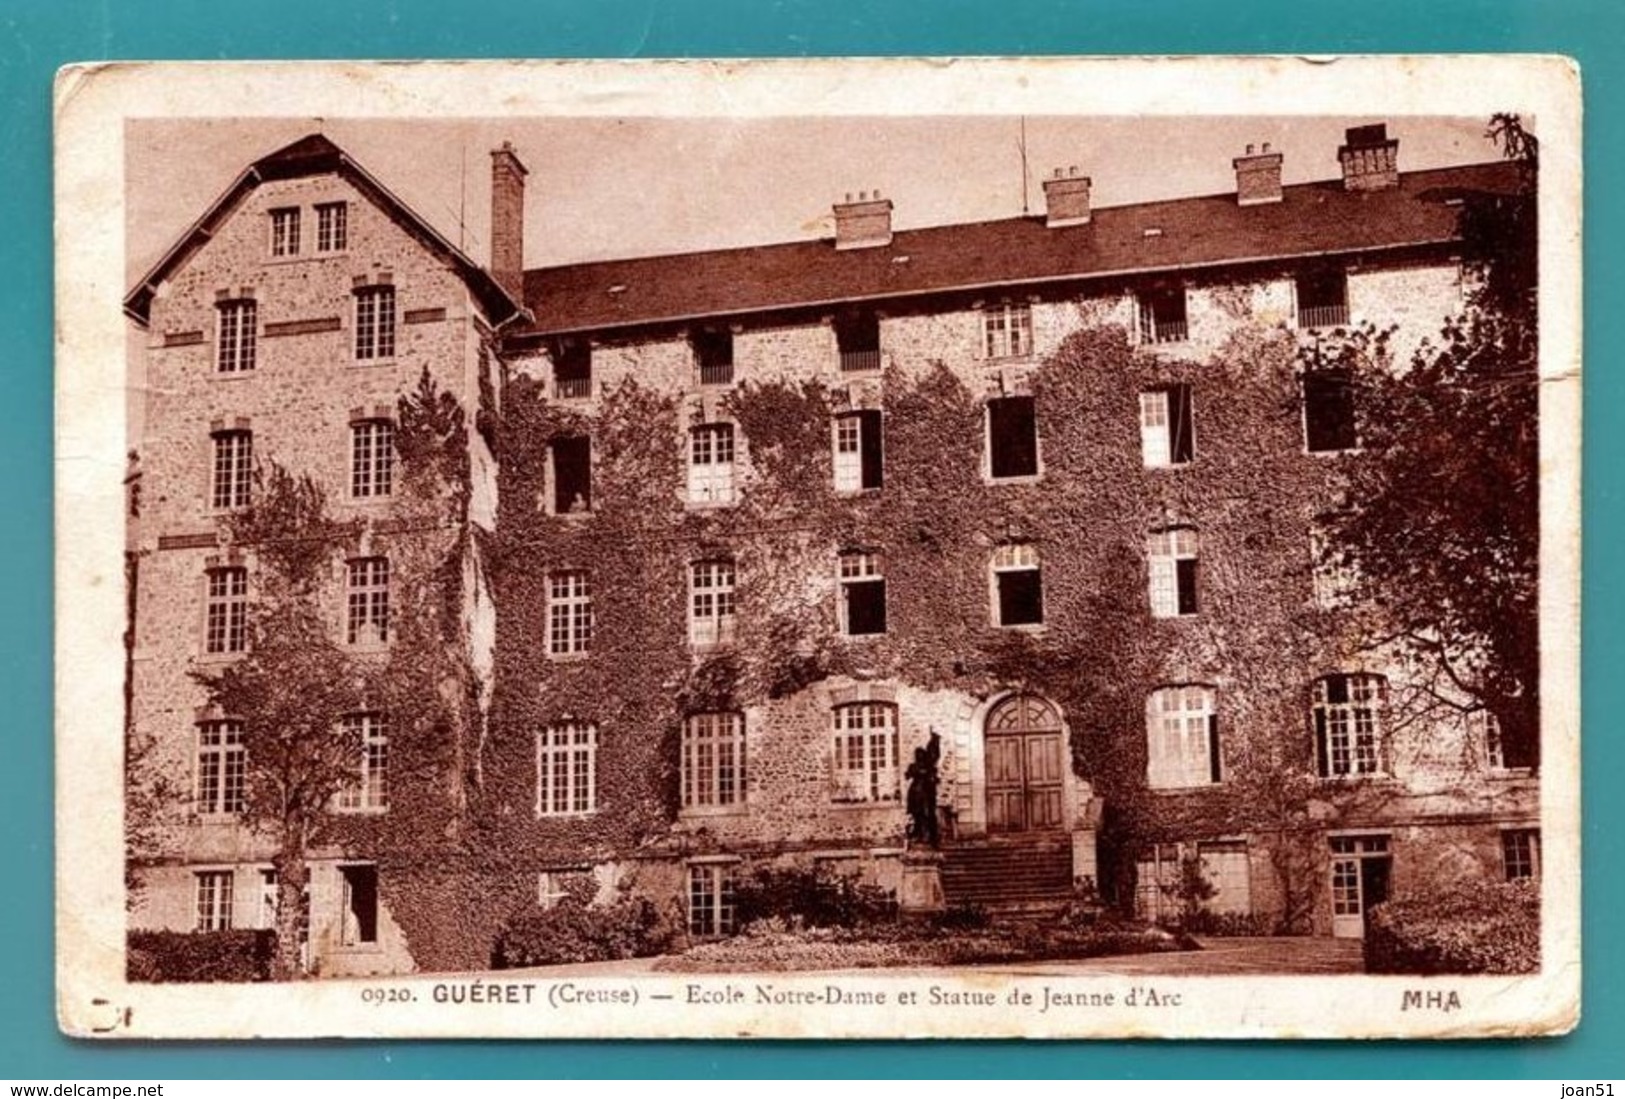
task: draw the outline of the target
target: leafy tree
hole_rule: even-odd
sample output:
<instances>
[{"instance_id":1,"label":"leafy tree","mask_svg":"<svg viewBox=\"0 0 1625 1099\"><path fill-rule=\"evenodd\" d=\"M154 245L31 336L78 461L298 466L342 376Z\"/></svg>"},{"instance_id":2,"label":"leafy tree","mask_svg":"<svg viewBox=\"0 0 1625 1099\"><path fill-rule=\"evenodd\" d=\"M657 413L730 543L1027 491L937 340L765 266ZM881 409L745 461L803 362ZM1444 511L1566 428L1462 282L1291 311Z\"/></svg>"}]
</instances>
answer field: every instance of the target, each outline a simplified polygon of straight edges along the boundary
<instances>
[{"instance_id":1,"label":"leafy tree","mask_svg":"<svg viewBox=\"0 0 1625 1099\"><path fill-rule=\"evenodd\" d=\"M1345 461L1345 500L1328 517L1323 561L1352 577L1364 604L1378 617L1381 643L1401 643L1420 656L1436 704L1464 710L1486 707L1498 720L1508 764L1537 765L1539 740L1538 553L1538 390L1535 180L1539 144L1514 115L1495 115L1487 132L1518 167L1512 190L1463 193L1460 220L1469 290L1465 310L1406 364L1389 363L1385 334L1367 328L1306 352L1312 368L1346 370L1359 394L1361 451Z\"/></svg>"},{"instance_id":2,"label":"leafy tree","mask_svg":"<svg viewBox=\"0 0 1625 1099\"><path fill-rule=\"evenodd\" d=\"M233 541L253 546L259 563L259 596L251 616L249 652L222 670L199 674L215 707L243 721L245 824L273 838L278 846L272 862L277 878L275 979L286 980L300 975L299 926L309 879L308 854L323 838L334 797L358 780L362 749L359 740L337 734L338 716L361 708L368 698L378 667L352 655L335 642L329 614L324 613L320 590L335 544L355 533L354 528L328 519L323 494L309 477L296 477L274 464L262 474L254 506L231 520Z\"/></svg>"}]
</instances>

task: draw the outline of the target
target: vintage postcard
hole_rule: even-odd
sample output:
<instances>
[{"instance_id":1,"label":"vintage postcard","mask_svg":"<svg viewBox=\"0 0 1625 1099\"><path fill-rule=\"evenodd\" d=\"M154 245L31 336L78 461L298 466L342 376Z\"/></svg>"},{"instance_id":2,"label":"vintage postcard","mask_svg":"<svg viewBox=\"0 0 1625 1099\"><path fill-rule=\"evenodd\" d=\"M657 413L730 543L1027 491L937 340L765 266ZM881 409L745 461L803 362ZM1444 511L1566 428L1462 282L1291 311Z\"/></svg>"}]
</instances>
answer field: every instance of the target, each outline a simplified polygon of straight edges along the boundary
<instances>
[{"instance_id":1,"label":"vintage postcard","mask_svg":"<svg viewBox=\"0 0 1625 1099\"><path fill-rule=\"evenodd\" d=\"M58 1017L71 1034L116 1037L395 1036L808 1037L1447 1037L1561 1034L1579 1021L1580 75L1561 57L115 65L64 69L57 86Z\"/></svg>"}]
</instances>

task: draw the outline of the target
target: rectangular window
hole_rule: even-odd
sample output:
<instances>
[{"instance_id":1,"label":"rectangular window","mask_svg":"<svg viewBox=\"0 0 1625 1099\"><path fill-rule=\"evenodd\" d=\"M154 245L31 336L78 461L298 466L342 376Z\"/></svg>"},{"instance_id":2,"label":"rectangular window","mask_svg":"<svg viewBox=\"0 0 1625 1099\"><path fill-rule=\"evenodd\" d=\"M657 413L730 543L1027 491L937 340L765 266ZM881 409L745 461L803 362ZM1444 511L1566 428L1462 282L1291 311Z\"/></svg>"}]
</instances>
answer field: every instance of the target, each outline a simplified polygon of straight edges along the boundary
<instances>
[{"instance_id":1,"label":"rectangular window","mask_svg":"<svg viewBox=\"0 0 1625 1099\"><path fill-rule=\"evenodd\" d=\"M1509 881L1526 878L1539 879L1540 873L1539 829L1507 829L1501 833L1503 863L1505 878Z\"/></svg>"},{"instance_id":2,"label":"rectangular window","mask_svg":"<svg viewBox=\"0 0 1625 1099\"><path fill-rule=\"evenodd\" d=\"M342 946L363 946L378 943L378 878L376 866L369 864L340 866L343 888L343 905L340 940Z\"/></svg>"},{"instance_id":3,"label":"rectangular window","mask_svg":"<svg viewBox=\"0 0 1625 1099\"><path fill-rule=\"evenodd\" d=\"M835 328L841 373L871 372L880 370L881 365L878 317L872 312L858 312L837 317Z\"/></svg>"},{"instance_id":4,"label":"rectangular window","mask_svg":"<svg viewBox=\"0 0 1625 1099\"><path fill-rule=\"evenodd\" d=\"M1221 779L1219 736L1214 690L1206 686L1187 685L1161 688L1151 694L1147 713L1148 783L1152 789L1174 789L1218 783Z\"/></svg>"},{"instance_id":5,"label":"rectangular window","mask_svg":"<svg viewBox=\"0 0 1625 1099\"><path fill-rule=\"evenodd\" d=\"M593 616L589 574L584 570L571 570L552 573L549 578L548 629L548 652L554 656L581 654L589 652L593 627Z\"/></svg>"},{"instance_id":6,"label":"rectangular window","mask_svg":"<svg viewBox=\"0 0 1625 1099\"><path fill-rule=\"evenodd\" d=\"M246 568L234 566L208 569L206 576L207 591L206 608L205 651L209 655L234 654L246 651L247 646L248 574Z\"/></svg>"},{"instance_id":7,"label":"rectangular window","mask_svg":"<svg viewBox=\"0 0 1625 1099\"><path fill-rule=\"evenodd\" d=\"M317 221L316 252L321 253L332 253L345 251L347 247L347 203L340 201L315 205Z\"/></svg>"},{"instance_id":8,"label":"rectangular window","mask_svg":"<svg viewBox=\"0 0 1625 1099\"><path fill-rule=\"evenodd\" d=\"M259 891L255 922L255 928L262 930L274 930L278 903L278 881L275 869L259 870Z\"/></svg>"},{"instance_id":9,"label":"rectangular window","mask_svg":"<svg viewBox=\"0 0 1625 1099\"><path fill-rule=\"evenodd\" d=\"M1181 845L1176 843L1149 844L1136 862L1135 893L1135 914L1138 918L1153 922L1162 922L1180 919L1185 915L1185 902L1179 891L1184 866Z\"/></svg>"},{"instance_id":10,"label":"rectangular window","mask_svg":"<svg viewBox=\"0 0 1625 1099\"><path fill-rule=\"evenodd\" d=\"M553 366L554 396L558 399L584 399L592 396L592 346L586 339L562 339L556 343L553 349Z\"/></svg>"},{"instance_id":11,"label":"rectangular window","mask_svg":"<svg viewBox=\"0 0 1625 1099\"><path fill-rule=\"evenodd\" d=\"M985 307L983 313L986 357L992 359L1030 356L1033 352L1032 318L1030 305L1025 303L1001 303Z\"/></svg>"},{"instance_id":12,"label":"rectangular window","mask_svg":"<svg viewBox=\"0 0 1625 1099\"><path fill-rule=\"evenodd\" d=\"M1030 477L1038 475L1038 443L1034 400L1030 395L989 399L987 403L991 477L995 479Z\"/></svg>"},{"instance_id":13,"label":"rectangular window","mask_svg":"<svg viewBox=\"0 0 1625 1099\"><path fill-rule=\"evenodd\" d=\"M1247 842L1243 840L1215 840L1196 843L1197 862L1203 876L1215 892L1201 905L1209 912L1247 914L1252 911L1250 862Z\"/></svg>"},{"instance_id":14,"label":"rectangular window","mask_svg":"<svg viewBox=\"0 0 1625 1099\"><path fill-rule=\"evenodd\" d=\"M350 559L347 570L347 615L346 641L352 645L382 644L388 641L390 609L390 571L388 559L384 556Z\"/></svg>"},{"instance_id":15,"label":"rectangular window","mask_svg":"<svg viewBox=\"0 0 1625 1099\"><path fill-rule=\"evenodd\" d=\"M691 344L697 369L699 385L726 385L732 383L734 375L733 334L729 327L696 329L691 335Z\"/></svg>"},{"instance_id":16,"label":"rectangular window","mask_svg":"<svg viewBox=\"0 0 1625 1099\"><path fill-rule=\"evenodd\" d=\"M1321 609L1332 610L1348 607L1354 602L1359 590L1359 573L1354 564L1323 529L1317 526L1310 529L1311 579L1315 602Z\"/></svg>"},{"instance_id":17,"label":"rectangular window","mask_svg":"<svg viewBox=\"0 0 1625 1099\"><path fill-rule=\"evenodd\" d=\"M1138 310L1140 342L1147 344L1182 342L1188 338L1186 292L1183 287L1142 290L1136 296Z\"/></svg>"},{"instance_id":18,"label":"rectangular window","mask_svg":"<svg viewBox=\"0 0 1625 1099\"><path fill-rule=\"evenodd\" d=\"M1152 468L1188 464L1194 459L1194 445L1190 385L1178 384L1140 393L1141 435L1144 466Z\"/></svg>"},{"instance_id":19,"label":"rectangular window","mask_svg":"<svg viewBox=\"0 0 1625 1099\"><path fill-rule=\"evenodd\" d=\"M233 925L233 873L228 870L199 871L195 874L196 890L196 931L229 931Z\"/></svg>"},{"instance_id":20,"label":"rectangular window","mask_svg":"<svg viewBox=\"0 0 1625 1099\"><path fill-rule=\"evenodd\" d=\"M1358 446L1355 416L1353 383L1347 374L1339 371L1321 371L1304 375L1302 380L1306 447L1309 452L1318 453L1352 450Z\"/></svg>"},{"instance_id":21,"label":"rectangular window","mask_svg":"<svg viewBox=\"0 0 1625 1099\"><path fill-rule=\"evenodd\" d=\"M1499 722L1491 712L1485 709L1474 711L1468 715L1469 726L1483 746L1486 763L1489 769L1497 771L1506 769L1505 749Z\"/></svg>"},{"instance_id":22,"label":"rectangular window","mask_svg":"<svg viewBox=\"0 0 1625 1099\"><path fill-rule=\"evenodd\" d=\"M1346 326L1349 322L1346 273L1340 270L1311 272L1299 275L1295 280L1299 328L1309 328Z\"/></svg>"},{"instance_id":23,"label":"rectangular window","mask_svg":"<svg viewBox=\"0 0 1625 1099\"><path fill-rule=\"evenodd\" d=\"M734 427L731 423L711 423L696 426L690 430L690 440L688 474L688 498L691 503L702 504L730 503L734 498L734 462L735 450Z\"/></svg>"},{"instance_id":24,"label":"rectangular window","mask_svg":"<svg viewBox=\"0 0 1625 1099\"><path fill-rule=\"evenodd\" d=\"M737 807L745 804L745 746L743 717L739 713L698 713L685 719L681 745L681 771L682 805L684 809Z\"/></svg>"},{"instance_id":25,"label":"rectangular window","mask_svg":"<svg viewBox=\"0 0 1625 1099\"><path fill-rule=\"evenodd\" d=\"M552 909L571 896L569 886L571 879L579 879L583 876L580 870L544 870L537 873L537 892L538 906L543 909Z\"/></svg>"},{"instance_id":26,"label":"rectangular window","mask_svg":"<svg viewBox=\"0 0 1625 1099\"><path fill-rule=\"evenodd\" d=\"M213 433L213 463L211 497L212 508L222 510L247 507L251 501L253 455L252 432L245 430L231 430Z\"/></svg>"},{"instance_id":27,"label":"rectangular window","mask_svg":"<svg viewBox=\"0 0 1625 1099\"><path fill-rule=\"evenodd\" d=\"M351 484L351 496L359 499L385 497L392 494L394 457L393 424L387 420L369 420L351 424L352 443Z\"/></svg>"},{"instance_id":28,"label":"rectangular window","mask_svg":"<svg viewBox=\"0 0 1625 1099\"><path fill-rule=\"evenodd\" d=\"M887 632L886 587L878 554L862 552L846 552L839 555L840 625L842 633L849 636L879 635Z\"/></svg>"},{"instance_id":29,"label":"rectangular window","mask_svg":"<svg viewBox=\"0 0 1625 1099\"><path fill-rule=\"evenodd\" d=\"M1178 528L1151 534L1148 540L1151 609L1155 618L1170 618L1197 614L1197 558L1198 544L1196 531L1189 528Z\"/></svg>"},{"instance_id":30,"label":"rectangular window","mask_svg":"<svg viewBox=\"0 0 1625 1099\"><path fill-rule=\"evenodd\" d=\"M550 462L552 479L552 499L553 513L559 515L588 513L591 509L591 442L589 436L561 436L553 439L549 445Z\"/></svg>"},{"instance_id":31,"label":"rectangular window","mask_svg":"<svg viewBox=\"0 0 1625 1099\"><path fill-rule=\"evenodd\" d=\"M695 647L706 647L732 643L735 632L735 565L731 559L695 562L691 567L690 640Z\"/></svg>"},{"instance_id":32,"label":"rectangular window","mask_svg":"<svg viewBox=\"0 0 1625 1099\"><path fill-rule=\"evenodd\" d=\"M1314 685L1313 715L1318 772L1321 777L1342 778L1385 773L1385 746L1382 741L1381 704L1385 686L1381 677L1367 674L1335 674L1319 678Z\"/></svg>"},{"instance_id":33,"label":"rectangular window","mask_svg":"<svg viewBox=\"0 0 1625 1099\"><path fill-rule=\"evenodd\" d=\"M994 550L992 565L995 593L994 615L996 625L1004 627L1038 625L1043 623L1041 571L1037 548L1031 544L1019 543L1000 546Z\"/></svg>"},{"instance_id":34,"label":"rectangular window","mask_svg":"<svg viewBox=\"0 0 1625 1099\"><path fill-rule=\"evenodd\" d=\"M252 371L256 364L257 338L257 303L252 299L238 299L220 302L217 308L217 329L216 368L218 373L240 373Z\"/></svg>"},{"instance_id":35,"label":"rectangular window","mask_svg":"<svg viewBox=\"0 0 1625 1099\"><path fill-rule=\"evenodd\" d=\"M839 492L858 492L883 487L882 414L877 410L863 410L835 416L834 475L835 489Z\"/></svg>"},{"instance_id":36,"label":"rectangular window","mask_svg":"<svg viewBox=\"0 0 1625 1099\"><path fill-rule=\"evenodd\" d=\"M395 290L392 285L377 285L361 288L355 292L355 359L360 360L374 360L392 358L396 350L396 313Z\"/></svg>"},{"instance_id":37,"label":"rectangular window","mask_svg":"<svg viewBox=\"0 0 1625 1099\"><path fill-rule=\"evenodd\" d=\"M536 814L542 816L582 814L594 811L596 807L596 727L588 723L571 721L551 725L537 735L537 791Z\"/></svg>"},{"instance_id":38,"label":"rectangular window","mask_svg":"<svg viewBox=\"0 0 1625 1099\"><path fill-rule=\"evenodd\" d=\"M343 736L360 745L360 761L358 781L339 792L336 803L338 810L348 812L380 812L388 809L388 729L385 717L377 713L360 713L345 716L342 723Z\"/></svg>"},{"instance_id":39,"label":"rectangular window","mask_svg":"<svg viewBox=\"0 0 1625 1099\"><path fill-rule=\"evenodd\" d=\"M200 815L219 816L241 814L246 808L245 766L246 760L243 739L243 723L232 720L203 721L198 727L197 774L197 810Z\"/></svg>"},{"instance_id":40,"label":"rectangular window","mask_svg":"<svg viewBox=\"0 0 1625 1099\"><path fill-rule=\"evenodd\" d=\"M271 256L276 257L290 257L298 255L300 250L300 209L295 207L273 209L269 211L271 232Z\"/></svg>"},{"instance_id":41,"label":"rectangular window","mask_svg":"<svg viewBox=\"0 0 1625 1099\"><path fill-rule=\"evenodd\" d=\"M899 800L899 777L896 708L888 703L864 702L834 707L834 800L843 803L893 802Z\"/></svg>"},{"instance_id":42,"label":"rectangular window","mask_svg":"<svg viewBox=\"0 0 1625 1099\"><path fill-rule=\"evenodd\" d=\"M734 893L734 864L709 864L690 865L688 897L689 933L696 938L715 938L734 934L736 930L736 917Z\"/></svg>"}]
</instances>

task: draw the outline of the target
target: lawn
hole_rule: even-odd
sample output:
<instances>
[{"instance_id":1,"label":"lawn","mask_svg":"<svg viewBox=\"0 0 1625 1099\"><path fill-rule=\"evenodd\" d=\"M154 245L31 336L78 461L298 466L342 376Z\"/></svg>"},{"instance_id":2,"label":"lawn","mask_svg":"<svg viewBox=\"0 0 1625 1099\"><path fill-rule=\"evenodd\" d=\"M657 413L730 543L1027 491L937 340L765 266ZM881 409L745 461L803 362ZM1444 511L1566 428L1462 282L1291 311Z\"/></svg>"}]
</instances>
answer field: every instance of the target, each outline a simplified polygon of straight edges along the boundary
<instances>
[{"instance_id":1,"label":"lawn","mask_svg":"<svg viewBox=\"0 0 1625 1099\"><path fill-rule=\"evenodd\" d=\"M699 944L682 954L662 958L654 967L657 971L702 973L750 970L774 972L901 967L953 966L1069 959L1200 949L1194 940L1158 929L1131 925L1078 928L1021 923L966 929L945 928L938 924L901 922L852 928L815 928L792 930L777 921L765 921L735 937Z\"/></svg>"}]
</instances>

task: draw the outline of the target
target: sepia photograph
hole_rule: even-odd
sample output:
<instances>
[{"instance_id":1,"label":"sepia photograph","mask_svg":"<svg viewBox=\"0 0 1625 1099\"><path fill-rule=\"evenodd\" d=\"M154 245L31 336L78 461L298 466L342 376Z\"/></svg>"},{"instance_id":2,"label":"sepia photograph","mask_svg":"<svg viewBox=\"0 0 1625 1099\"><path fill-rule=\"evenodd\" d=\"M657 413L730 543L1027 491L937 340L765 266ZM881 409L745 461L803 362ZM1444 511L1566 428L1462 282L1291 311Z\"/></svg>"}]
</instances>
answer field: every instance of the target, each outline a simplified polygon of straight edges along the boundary
<instances>
[{"instance_id":1,"label":"sepia photograph","mask_svg":"<svg viewBox=\"0 0 1625 1099\"><path fill-rule=\"evenodd\" d=\"M59 85L59 298L89 319L59 326L59 519L88 535L59 551L59 668L59 686L59 1010L69 1033L136 1037L373 1034L785 1037L1447 1036L1563 1033L1578 1020L1579 96L1573 70L1548 58L1349 59L1320 67L1261 59L728 65L119 66L68 73Z\"/></svg>"}]
</instances>

